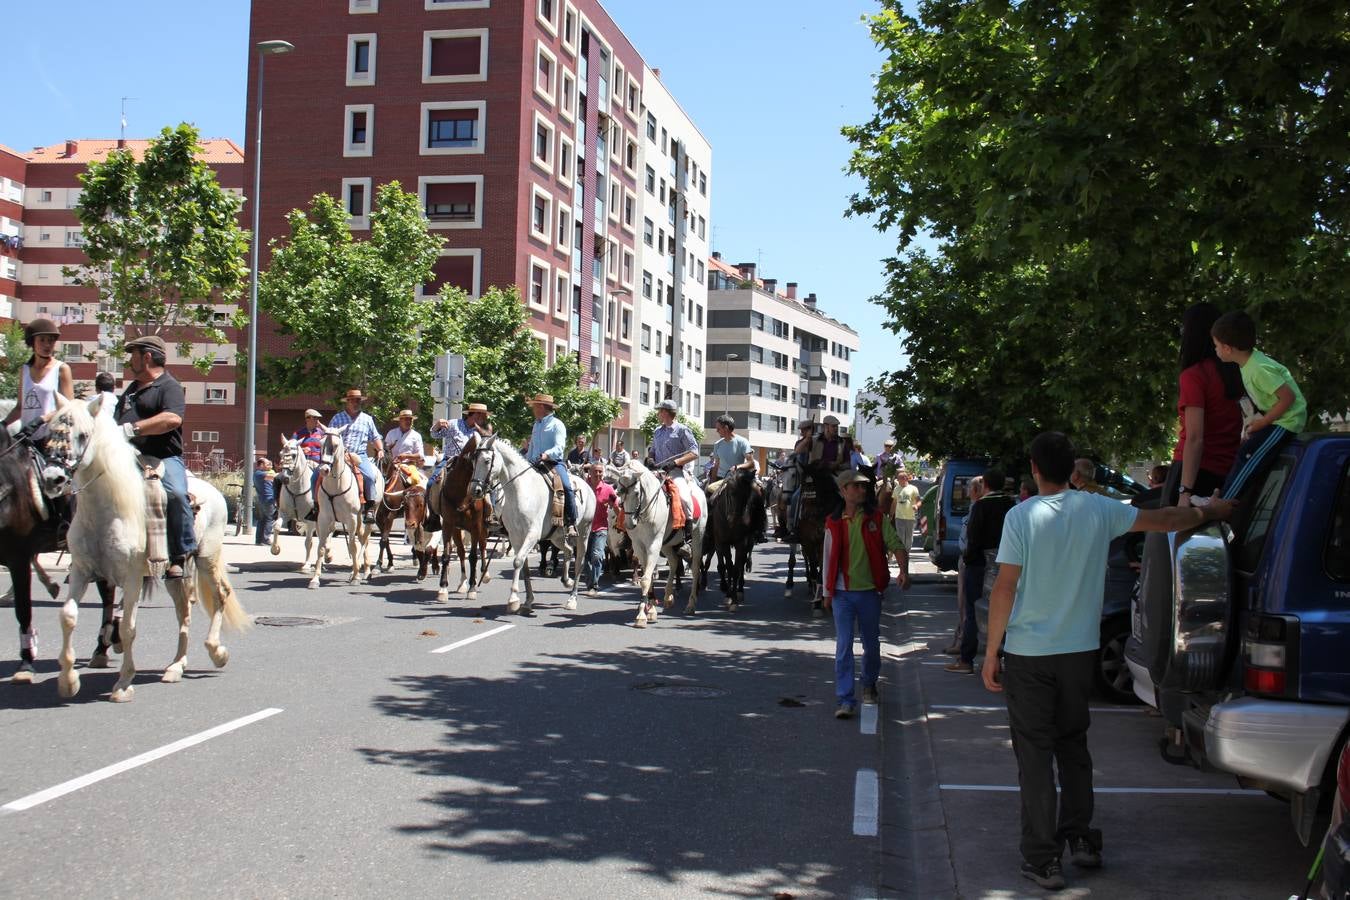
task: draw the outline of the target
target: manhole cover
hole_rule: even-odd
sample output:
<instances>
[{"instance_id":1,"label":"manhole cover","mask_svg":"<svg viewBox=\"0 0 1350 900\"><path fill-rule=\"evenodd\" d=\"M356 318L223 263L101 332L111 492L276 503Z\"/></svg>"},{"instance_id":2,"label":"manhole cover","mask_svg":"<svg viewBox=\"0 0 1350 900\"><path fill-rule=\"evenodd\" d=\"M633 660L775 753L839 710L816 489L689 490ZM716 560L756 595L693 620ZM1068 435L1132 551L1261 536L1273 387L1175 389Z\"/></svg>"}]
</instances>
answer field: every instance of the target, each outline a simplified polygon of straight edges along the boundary
<instances>
[{"instance_id":1,"label":"manhole cover","mask_svg":"<svg viewBox=\"0 0 1350 900\"><path fill-rule=\"evenodd\" d=\"M727 694L727 690L711 686L684 682L647 682L634 685L634 689L659 696L698 699L705 699L723 696Z\"/></svg>"},{"instance_id":2,"label":"manhole cover","mask_svg":"<svg viewBox=\"0 0 1350 900\"><path fill-rule=\"evenodd\" d=\"M261 616L254 619L256 624L277 627L288 627L321 626L326 624L325 619L313 617L289 616Z\"/></svg>"}]
</instances>

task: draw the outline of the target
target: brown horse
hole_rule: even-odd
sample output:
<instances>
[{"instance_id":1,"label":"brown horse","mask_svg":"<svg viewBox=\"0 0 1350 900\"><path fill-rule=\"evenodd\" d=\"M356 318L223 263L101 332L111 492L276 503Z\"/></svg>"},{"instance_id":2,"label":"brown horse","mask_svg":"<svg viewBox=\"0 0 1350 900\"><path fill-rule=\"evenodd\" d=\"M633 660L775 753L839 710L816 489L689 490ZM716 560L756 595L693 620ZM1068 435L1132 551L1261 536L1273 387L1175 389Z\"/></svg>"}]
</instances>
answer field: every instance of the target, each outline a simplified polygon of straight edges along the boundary
<instances>
[{"instance_id":1,"label":"brown horse","mask_svg":"<svg viewBox=\"0 0 1350 900\"><path fill-rule=\"evenodd\" d=\"M376 525L379 531L379 546L377 552L376 565L388 571L392 570L394 562L389 536L394 520L401 517L405 524L405 532L419 566L418 581L426 575L425 541L422 535L427 511L426 488L412 482L397 461L386 458L383 475L385 479L384 493L376 515Z\"/></svg>"},{"instance_id":2,"label":"brown horse","mask_svg":"<svg viewBox=\"0 0 1350 900\"><path fill-rule=\"evenodd\" d=\"M454 593L466 593L470 602L477 600L477 586L489 580L487 545L490 515L490 503L487 497L473 498L469 486L473 475L472 453L477 449L477 435L471 437L459 454L446 468L442 476L428 491L427 500L430 510L440 517L446 558L441 565L437 598L439 602L448 602L448 572L452 539L461 565L461 581ZM464 536L467 531L469 539L468 561L466 566L466 552ZM481 559L482 563L481 578L478 567Z\"/></svg>"},{"instance_id":3,"label":"brown horse","mask_svg":"<svg viewBox=\"0 0 1350 900\"><path fill-rule=\"evenodd\" d=\"M711 554L715 552L718 558L719 583L725 598L723 606L733 613L744 600L744 581L751 564L751 553L758 537L764 530L767 520L764 493L752 471L740 470L732 473L715 488L709 499L710 514L708 530L704 545L704 562L701 575L705 580Z\"/></svg>"},{"instance_id":4,"label":"brown horse","mask_svg":"<svg viewBox=\"0 0 1350 900\"><path fill-rule=\"evenodd\" d=\"M824 526L825 518L840 505L840 496L833 474L822 469L808 471L804 480L798 518L797 543L790 544L785 594L789 597L792 593L797 550L800 545L811 602L813 617L822 617L824 613L821 597L821 586Z\"/></svg>"}]
</instances>

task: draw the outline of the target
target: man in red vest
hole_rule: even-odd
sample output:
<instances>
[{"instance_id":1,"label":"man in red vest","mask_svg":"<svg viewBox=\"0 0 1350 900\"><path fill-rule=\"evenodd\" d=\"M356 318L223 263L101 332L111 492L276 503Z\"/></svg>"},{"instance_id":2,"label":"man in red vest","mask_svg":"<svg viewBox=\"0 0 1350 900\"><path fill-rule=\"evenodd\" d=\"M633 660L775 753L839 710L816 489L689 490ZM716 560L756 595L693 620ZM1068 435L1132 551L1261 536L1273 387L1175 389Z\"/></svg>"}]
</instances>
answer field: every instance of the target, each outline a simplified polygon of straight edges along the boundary
<instances>
[{"instance_id":1,"label":"man in red vest","mask_svg":"<svg viewBox=\"0 0 1350 900\"><path fill-rule=\"evenodd\" d=\"M855 711L853 638L855 618L863 646L863 703L878 703L877 683L880 667L880 647L879 634L882 593L889 582L888 555L893 554L900 570L899 582L903 590L909 587L908 550L901 542L889 517L867 500L870 481L861 471L850 469L836 477L844 502L842 512L828 516L825 526L822 587L824 608L832 609L836 627L835 673L836 677L837 718L849 719Z\"/></svg>"}]
</instances>

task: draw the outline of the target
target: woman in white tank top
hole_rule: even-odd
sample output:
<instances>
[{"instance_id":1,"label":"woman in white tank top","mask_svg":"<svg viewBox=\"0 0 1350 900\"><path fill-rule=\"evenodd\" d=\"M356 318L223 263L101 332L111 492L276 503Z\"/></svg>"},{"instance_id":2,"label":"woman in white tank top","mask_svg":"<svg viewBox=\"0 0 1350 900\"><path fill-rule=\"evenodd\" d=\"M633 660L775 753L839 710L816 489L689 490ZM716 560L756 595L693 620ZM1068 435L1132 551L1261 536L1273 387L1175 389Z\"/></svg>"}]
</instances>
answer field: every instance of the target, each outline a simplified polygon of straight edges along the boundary
<instances>
[{"instance_id":1,"label":"woman in white tank top","mask_svg":"<svg viewBox=\"0 0 1350 900\"><path fill-rule=\"evenodd\" d=\"M60 335L58 327L50 319L38 318L25 327L25 342L33 351L33 355L23 368L18 403L5 419L6 427L18 420L22 426L29 426L56 408L56 396L58 392L69 400L73 400L73 383L70 366L54 358L54 350ZM46 438L47 426L43 423L38 425L30 436L35 440Z\"/></svg>"}]
</instances>

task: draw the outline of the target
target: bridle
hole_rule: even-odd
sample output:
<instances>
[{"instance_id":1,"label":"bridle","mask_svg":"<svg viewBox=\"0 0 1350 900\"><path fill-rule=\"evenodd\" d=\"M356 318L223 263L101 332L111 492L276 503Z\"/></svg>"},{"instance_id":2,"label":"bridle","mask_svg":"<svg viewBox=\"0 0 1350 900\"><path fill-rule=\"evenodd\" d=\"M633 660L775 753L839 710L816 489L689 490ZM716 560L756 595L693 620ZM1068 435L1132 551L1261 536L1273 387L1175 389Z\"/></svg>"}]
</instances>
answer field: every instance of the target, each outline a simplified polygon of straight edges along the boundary
<instances>
[{"instance_id":1,"label":"bridle","mask_svg":"<svg viewBox=\"0 0 1350 900\"><path fill-rule=\"evenodd\" d=\"M52 429L49 422L49 438L47 450L42 456L48 464L60 469L69 479L70 488L65 492L68 496L73 496L85 490L106 471L101 469L82 487L76 487L76 473L85 467L87 459L94 443L92 431L86 438L85 445L77 459L71 464L66 448L70 445L73 432L73 422L62 423L60 430ZM67 435L62 439L56 437L62 430Z\"/></svg>"},{"instance_id":2,"label":"bridle","mask_svg":"<svg viewBox=\"0 0 1350 900\"><path fill-rule=\"evenodd\" d=\"M644 512L652 506L661 494L660 488L648 499L643 488L643 475L637 472L633 483L622 490L624 497L623 509L626 516L631 517L634 522L638 521ZM629 499L636 493L637 505L636 509L630 508Z\"/></svg>"},{"instance_id":3,"label":"bridle","mask_svg":"<svg viewBox=\"0 0 1350 900\"><path fill-rule=\"evenodd\" d=\"M325 435L321 452L320 467L327 467L331 474L336 458L335 452L330 449L330 440L337 445L338 451L345 453L345 446L338 435L330 433ZM348 493L350 487L343 484L343 479L339 475L339 490L335 492L330 492L325 485L326 481L320 483L321 490L330 500ZM344 465L343 472L345 473L349 470L350 466Z\"/></svg>"}]
</instances>

